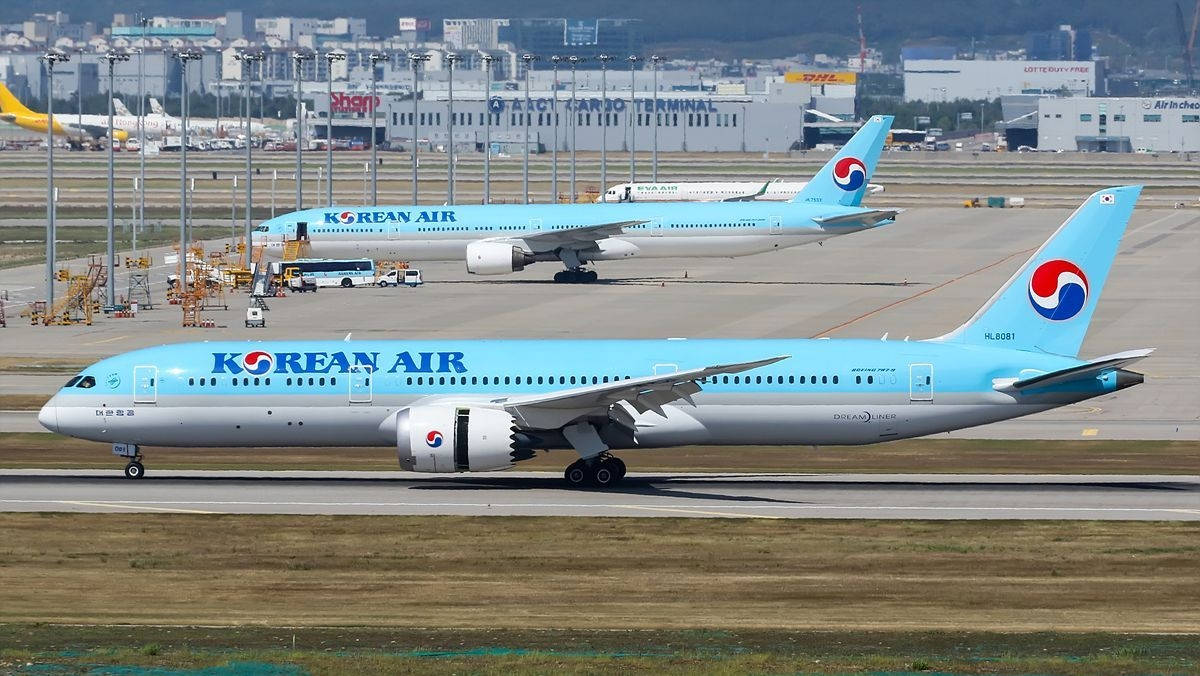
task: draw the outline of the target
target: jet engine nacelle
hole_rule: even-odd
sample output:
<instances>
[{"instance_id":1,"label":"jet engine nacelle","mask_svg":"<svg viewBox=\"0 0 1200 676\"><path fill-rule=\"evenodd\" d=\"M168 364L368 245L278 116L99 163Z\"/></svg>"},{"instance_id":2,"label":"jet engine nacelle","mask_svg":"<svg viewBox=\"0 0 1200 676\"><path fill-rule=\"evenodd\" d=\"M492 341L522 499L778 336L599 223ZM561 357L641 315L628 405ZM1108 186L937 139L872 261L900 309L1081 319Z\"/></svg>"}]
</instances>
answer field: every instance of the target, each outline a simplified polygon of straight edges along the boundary
<instances>
[{"instance_id":1,"label":"jet engine nacelle","mask_svg":"<svg viewBox=\"0 0 1200 676\"><path fill-rule=\"evenodd\" d=\"M395 416L397 452L401 467L409 471L426 472L454 472L499 470L511 467L517 459L529 457L517 450L517 428L511 415L502 410L483 408L432 405L403 408Z\"/></svg>"},{"instance_id":2,"label":"jet engine nacelle","mask_svg":"<svg viewBox=\"0 0 1200 676\"><path fill-rule=\"evenodd\" d=\"M523 270L526 264L533 262L533 257L522 249L509 243L499 242L476 241L468 244L466 251L466 264L468 272L474 274L487 275L506 274Z\"/></svg>"}]
</instances>

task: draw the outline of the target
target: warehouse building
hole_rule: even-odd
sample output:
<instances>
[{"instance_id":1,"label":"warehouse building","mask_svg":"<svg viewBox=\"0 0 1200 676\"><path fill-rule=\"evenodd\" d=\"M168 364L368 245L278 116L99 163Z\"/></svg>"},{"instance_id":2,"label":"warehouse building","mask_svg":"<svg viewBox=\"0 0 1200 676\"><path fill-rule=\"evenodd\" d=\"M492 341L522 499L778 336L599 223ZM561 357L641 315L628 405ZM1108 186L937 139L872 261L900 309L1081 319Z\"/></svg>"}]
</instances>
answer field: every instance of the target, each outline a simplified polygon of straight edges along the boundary
<instances>
[{"instance_id":1,"label":"warehouse building","mask_svg":"<svg viewBox=\"0 0 1200 676\"><path fill-rule=\"evenodd\" d=\"M1200 98L1080 98L1043 98L1038 101L1037 134L1039 150L1105 152L1200 152Z\"/></svg>"},{"instance_id":2,"label":"warehouse building","mask_svg":"<svg viewBox=\"0 0 1200 676\"><path fill-rule=\"evenodd\" d=\"M1103 62L1077 61L952 60L905 60L904 65L904 95L906 101L922 101L945 102L961 99L976 100L992 100L998 97L1016 95L1062 94L1072 96L1104 95Z\"/></svg>"}]
</instances>

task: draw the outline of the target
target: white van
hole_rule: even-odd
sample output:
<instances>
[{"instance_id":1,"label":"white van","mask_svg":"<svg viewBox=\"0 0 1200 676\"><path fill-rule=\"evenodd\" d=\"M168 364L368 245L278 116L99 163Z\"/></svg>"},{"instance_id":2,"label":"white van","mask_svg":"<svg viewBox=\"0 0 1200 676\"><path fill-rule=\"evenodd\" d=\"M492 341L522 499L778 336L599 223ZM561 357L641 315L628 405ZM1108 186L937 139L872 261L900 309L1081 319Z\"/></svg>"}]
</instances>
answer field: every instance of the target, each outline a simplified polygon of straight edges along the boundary
<instances>
[{"instance_id":1,"label":"white van","mask_svg":"<svg viewBox=\"0 0 1200 676\"><path fill-rule=\"evenodd\" d=\"M381 287L405 285L411 287L415 287L424 283L419 269L411 269L393 270L378 279L377 285Z\"/></svg>"}]
</instances>

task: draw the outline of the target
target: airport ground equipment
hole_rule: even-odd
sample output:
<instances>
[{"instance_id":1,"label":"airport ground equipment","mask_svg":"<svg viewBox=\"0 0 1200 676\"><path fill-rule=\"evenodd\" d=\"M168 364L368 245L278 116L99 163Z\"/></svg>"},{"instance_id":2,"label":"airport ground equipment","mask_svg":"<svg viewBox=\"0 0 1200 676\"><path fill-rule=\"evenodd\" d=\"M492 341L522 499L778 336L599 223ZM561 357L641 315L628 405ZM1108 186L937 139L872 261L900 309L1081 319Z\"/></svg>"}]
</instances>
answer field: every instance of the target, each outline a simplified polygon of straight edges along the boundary
<instances>
[{"instance_id":1,"label":"airport ground equipment","mask_svg":"<svg viewBox=\"0 0 1200 676\"><path fill-rule=\"evenodd\" d=\"M265 328L266 324L262 308L252 306L246 309L245 328Z\"/></svg>"}]
</instances>

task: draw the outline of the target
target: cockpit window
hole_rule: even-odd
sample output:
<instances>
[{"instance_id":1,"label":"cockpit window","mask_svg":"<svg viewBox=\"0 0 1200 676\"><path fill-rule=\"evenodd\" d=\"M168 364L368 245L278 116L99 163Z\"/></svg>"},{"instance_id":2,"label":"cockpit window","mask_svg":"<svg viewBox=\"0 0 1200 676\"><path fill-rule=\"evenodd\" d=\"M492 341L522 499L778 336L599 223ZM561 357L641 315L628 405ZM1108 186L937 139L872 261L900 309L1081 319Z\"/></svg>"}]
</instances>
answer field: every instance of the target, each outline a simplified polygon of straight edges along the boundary
<instances>
[{"instance_id":1,"label":"cockpit window","mask_svg":"<svg viewBox=\"0 0 1200 676\"><path fill-rule=\"evenodd\" d=\"M68 388L73 387L82 379L82 376L75 376L69 380L64 386L64 388Z\"/></svg>"},{"instance_id":2,"label":"cockpit window","mask_svg":"<svg viewBox=\"0 0 1200 676\"><path fill-rule=\"evenodd\" d=\"M96 381L94 377L89 375L83 377L76 383L76 387L85 389L94 387L96 385Z\"/></svg>"}]
</instances>

